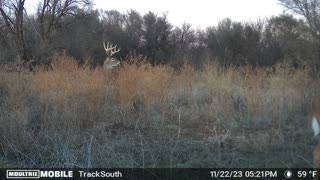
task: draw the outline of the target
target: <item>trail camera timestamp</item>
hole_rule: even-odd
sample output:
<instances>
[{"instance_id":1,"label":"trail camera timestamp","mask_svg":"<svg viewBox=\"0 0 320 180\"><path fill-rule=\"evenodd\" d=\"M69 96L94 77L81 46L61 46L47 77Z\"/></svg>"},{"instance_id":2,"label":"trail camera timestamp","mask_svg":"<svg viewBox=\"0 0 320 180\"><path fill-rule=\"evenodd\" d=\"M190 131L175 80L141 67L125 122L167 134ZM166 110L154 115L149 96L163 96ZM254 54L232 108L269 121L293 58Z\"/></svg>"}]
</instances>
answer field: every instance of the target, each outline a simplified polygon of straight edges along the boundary
<instances>
[{"instance_id":1,"label":"trail camera timestamp","mask_svg":"<svg viewBox=\"0 0 320 180\"><path fill-rule=\"evenodd\" d=\"M267 171L261 170L212 170L214 171L210 171L210 177L213 178L276 178L278 175L277 171L265 170Z\"/></svg>"}]
</instances>

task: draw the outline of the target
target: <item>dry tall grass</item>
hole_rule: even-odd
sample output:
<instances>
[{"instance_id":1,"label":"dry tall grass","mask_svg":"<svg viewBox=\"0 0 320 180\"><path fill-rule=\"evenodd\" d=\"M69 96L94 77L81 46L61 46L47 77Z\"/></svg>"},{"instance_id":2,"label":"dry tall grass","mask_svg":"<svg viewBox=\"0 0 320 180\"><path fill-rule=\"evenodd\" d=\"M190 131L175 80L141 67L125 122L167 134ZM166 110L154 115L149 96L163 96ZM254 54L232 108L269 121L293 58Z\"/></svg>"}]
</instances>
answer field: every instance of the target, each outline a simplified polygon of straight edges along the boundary
<instances>
[{"instance_id":1,"label":"dry tall grass","mask_svg":"<svg viewBox=\"0 0 320 180\"><path fill-rule=\"evenodd\" d=\"M115 72L107 72L100 68L92 68L88 66L79 66L75 59L65 56L55 57L50 70L38 70L32 73L27 71L12 72L1 67L0 74L0 165L5 166L34 167L311 167L312 135L309 130L308 115L311 99L320 95L320 79L309 78L309 69L294 69L286 65L280 65L270 68L232 67L224 69L215 65L208 65L201 72L186 64L178 73L168 66L154 66L144 63L123 64L121 68Z\"/></svg>"}]
</instances>

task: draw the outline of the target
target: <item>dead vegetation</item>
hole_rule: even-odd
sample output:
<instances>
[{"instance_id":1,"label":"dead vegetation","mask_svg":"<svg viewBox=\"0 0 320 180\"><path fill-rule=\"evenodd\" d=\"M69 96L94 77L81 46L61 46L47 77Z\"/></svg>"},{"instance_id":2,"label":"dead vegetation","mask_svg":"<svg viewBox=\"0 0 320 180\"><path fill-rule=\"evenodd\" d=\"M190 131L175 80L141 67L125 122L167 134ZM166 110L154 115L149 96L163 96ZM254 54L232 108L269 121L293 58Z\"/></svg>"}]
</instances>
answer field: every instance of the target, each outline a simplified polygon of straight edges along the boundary
<instances>
[{"instance_id":1,"label":"dead vegetation","mask_svg":"<svg viewBox=\"0 0 320 180\"><path fill-rule=\"evenodd\" d=\"M79 66L75 59L65 56L56 56L49 70L38 69L34 72L24 71L11 71L1 68L0 73L0 163L2 167L203 167L311 167L313 141L308 119L311 99L319 96L320 78L310 78L308 69L295 69L289 66L280 64L271 68L232 67L222 68L216 65L208 65L202 71L186 65L178 72L167 66L154 66L144 63L134 63L122 64L121 68L114 72L88 66Z\"/></svg>"}]
</instances>

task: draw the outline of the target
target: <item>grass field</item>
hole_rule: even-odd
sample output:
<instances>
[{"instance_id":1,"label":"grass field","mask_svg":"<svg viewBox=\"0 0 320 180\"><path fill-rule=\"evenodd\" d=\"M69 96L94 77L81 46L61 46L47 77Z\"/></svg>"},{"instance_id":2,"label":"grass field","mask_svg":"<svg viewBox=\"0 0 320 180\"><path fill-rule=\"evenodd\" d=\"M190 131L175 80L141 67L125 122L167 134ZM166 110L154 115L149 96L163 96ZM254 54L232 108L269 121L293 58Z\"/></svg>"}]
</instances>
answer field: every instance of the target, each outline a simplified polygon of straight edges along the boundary
<instances>
[{"instance_id":1,"label":"grass field","mask_svg":"<svg viewBox=\"0 0 320 180\"><path fill-rule=\"evenodd\" d=\"M126 63L116 72L107 72L99 68L92 69L87 65L79 66L73 58L58 55L53 62L49 71L39 69L34 72L22 71L16 72L3 67L0 71L0 167L152 167L312 167L312 151L315 144L310 126L310 108L311 98L320 97L320 78L311 78L309 68L295 69L285 65L277 65L271 68L232 67L222 68L216 65L209 65L201 70L196 70L191 66L185 65L178 72L167 66L152 66L142 63Z\"/></svg>"}]
</instances>

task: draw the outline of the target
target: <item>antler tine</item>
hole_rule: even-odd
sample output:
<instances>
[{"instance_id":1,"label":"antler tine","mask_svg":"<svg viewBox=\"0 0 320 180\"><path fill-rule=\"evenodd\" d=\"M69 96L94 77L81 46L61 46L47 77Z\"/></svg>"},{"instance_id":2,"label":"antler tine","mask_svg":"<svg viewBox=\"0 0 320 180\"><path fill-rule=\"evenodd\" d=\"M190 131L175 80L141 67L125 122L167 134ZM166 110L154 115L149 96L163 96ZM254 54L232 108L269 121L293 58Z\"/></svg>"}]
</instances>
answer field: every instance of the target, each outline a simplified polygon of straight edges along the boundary
<instances>
[{"instance_id":1,"label":"antler tine","mask_svg":"<svg viewBox=\"0 0 320 180\"><path fill-rule=\"evenodd\" d=\"M105 46L105 42L103 42L103 45L107 55L109 56L110 52L112 49L111 47L110 49L110 43L108 42L107 41L107 46ZM112 45L113 44L111 44L111 45Z\"/></svg>"},{"instance_id":2,"label":"antler tine","mask_svg":"<svg viewBox=\"0 0 320 180\"><path fill-rule=\"evenodd\" d=\"M113 49L112 48L112 43L111 45L109 41L107 44L108 51L109 50Z\"/></svg>"},{"instance_id":3,"label":"antler tine","mask_svg":"<svg viewBox=\"0 0 320 180\"><path fill-rule=\"evenodd\" d=\"M117 49L117 45L114 45L114 46L110 43L108 42L106 47L104 42L103 45L107 55L111 57L112 55L120 51L120 49Z\"/></svg>"},{"instance_id":4,"label":"antler tine","mask_svg":"<svg viewBox=\"0 0 320 180\"><path fill-rule=\"evenodd\" d=\"M122 49L118 48L120 49L116 49L116 45L117 46L116 44L112 49L110 53L111 55L109 56L111 56L116 53L120 51Z\"/></svg>"},{"instance_id":5,"label":"antler tine","mask_svg":"<svg viewBox=\"0 0 320 180\"><path fill-rule=\"evenodd\" d=\"M106 51L107 49L105 45L105 42L103 42L103 46Z\"/></svg>"}]
</instances>

